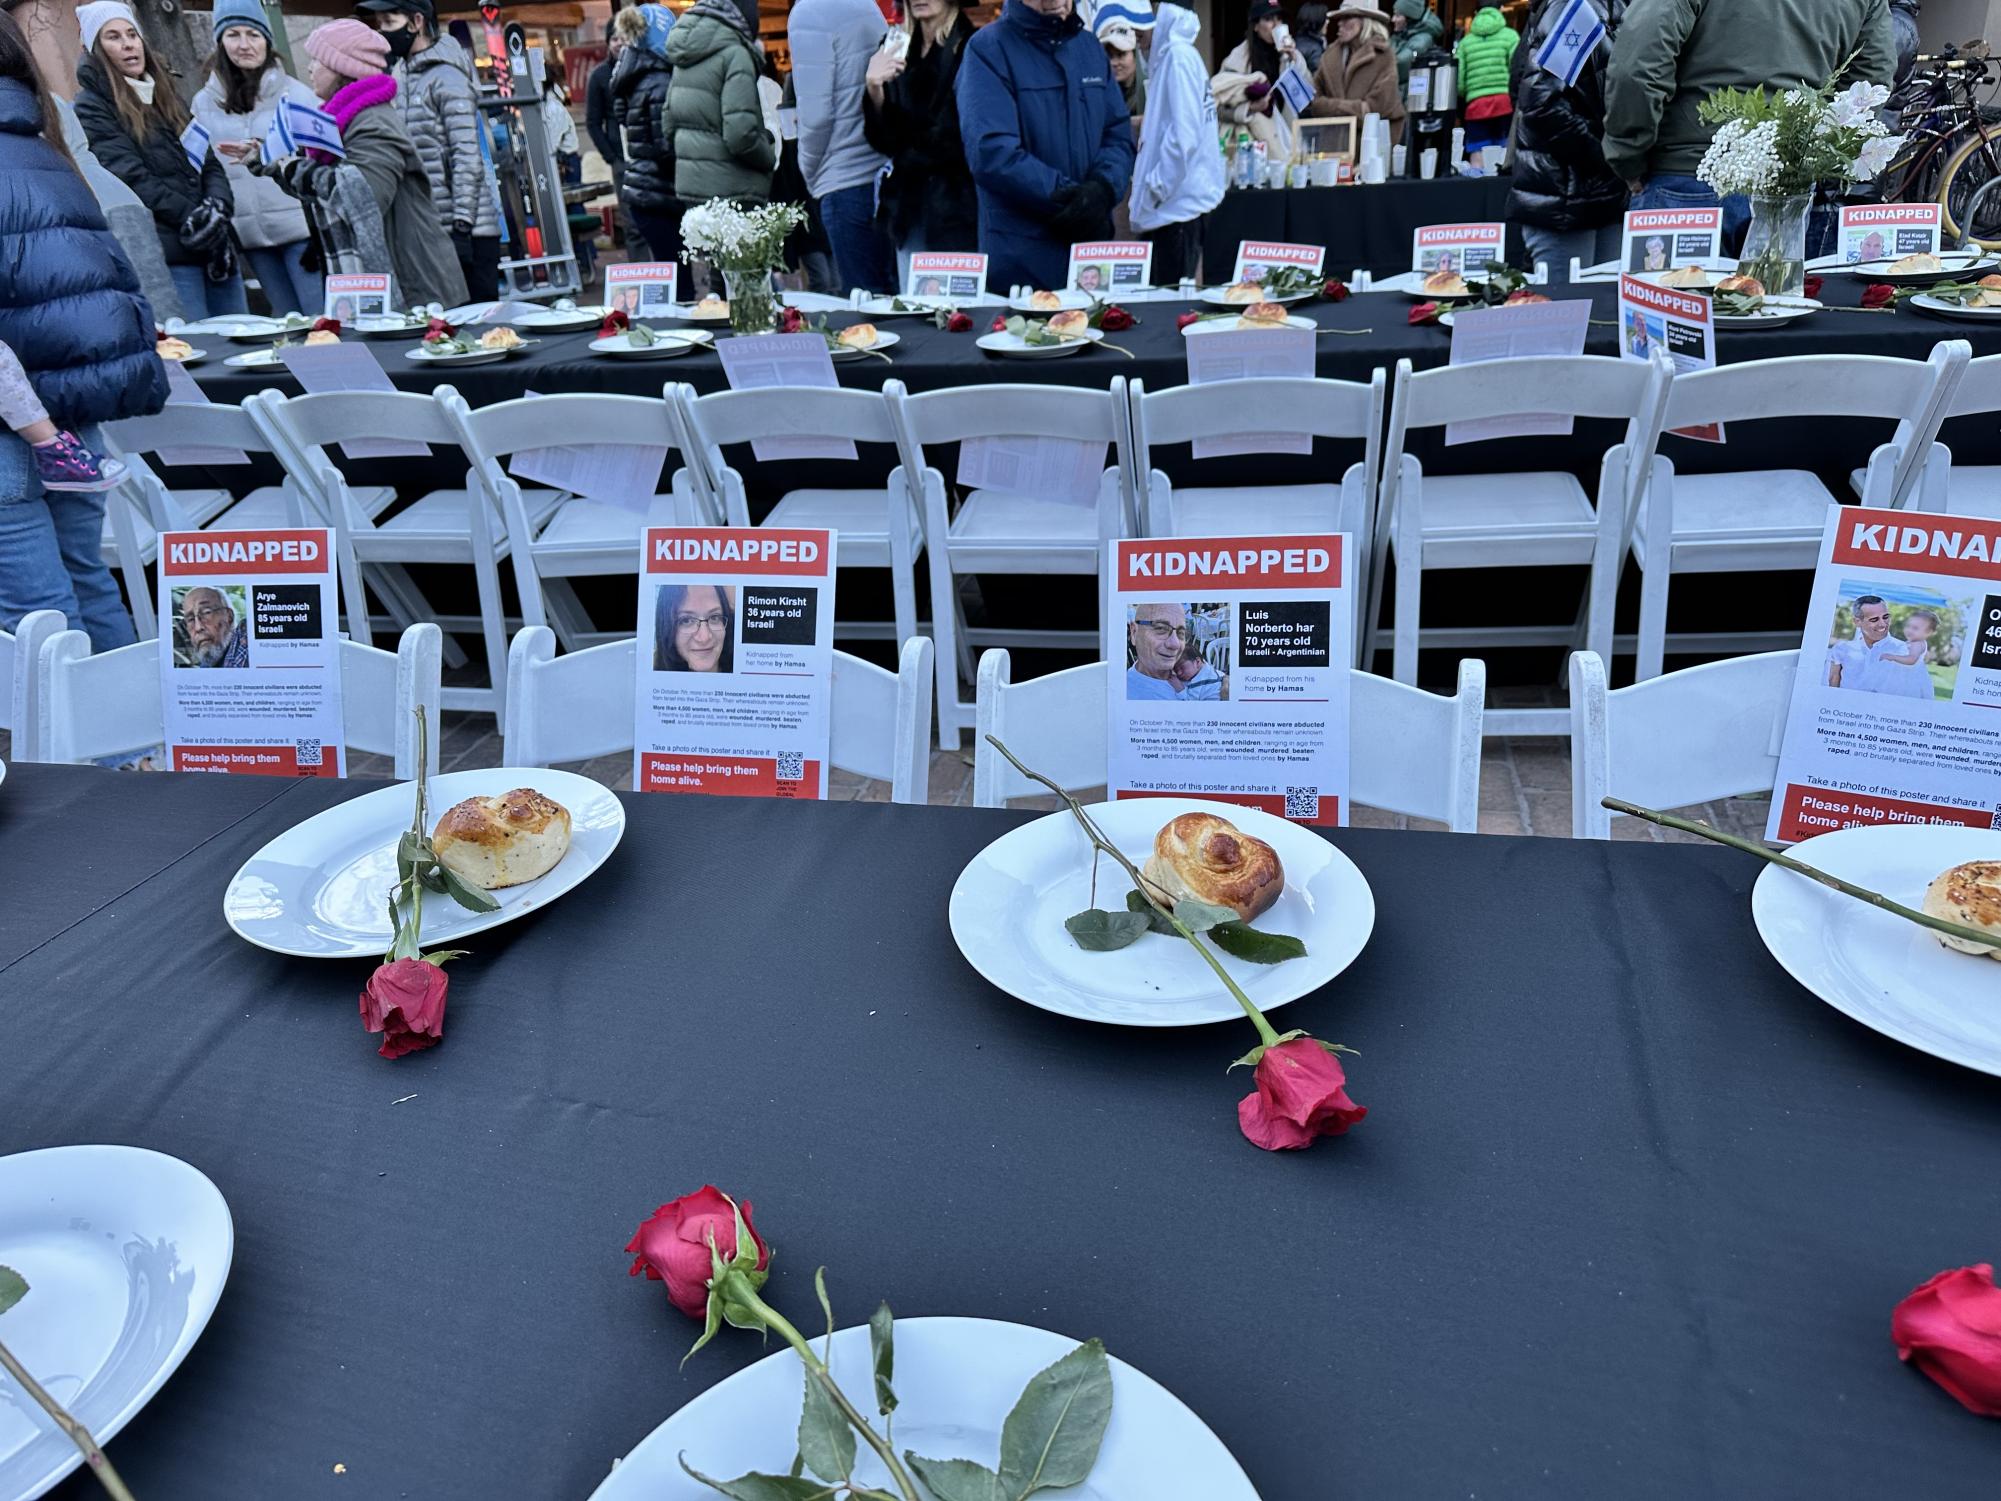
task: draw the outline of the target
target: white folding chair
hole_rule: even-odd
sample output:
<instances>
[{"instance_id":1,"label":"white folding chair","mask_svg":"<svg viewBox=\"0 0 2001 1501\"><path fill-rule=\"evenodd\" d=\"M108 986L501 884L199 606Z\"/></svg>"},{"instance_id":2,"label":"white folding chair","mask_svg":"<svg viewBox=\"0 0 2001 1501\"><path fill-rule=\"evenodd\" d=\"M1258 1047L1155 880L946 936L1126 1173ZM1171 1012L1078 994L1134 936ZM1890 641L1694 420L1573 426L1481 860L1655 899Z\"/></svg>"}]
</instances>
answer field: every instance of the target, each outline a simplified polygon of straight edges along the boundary
<instances>
[{"instance_id":1,"label":"white folding chair","mask_svg":"<svg viewBox=\"0 0 2001 1501\"><path fill-rule=\"evenodd\" d=\"M41 697L40 760L80 764L161 744L164 732L159 642L144 642L92 656L87 634L69 629L45 641L37 665L37 690ZM348 750L394 756L396 777L410 779L416 766L414 713L421 708L426 718L428 771L437 772L441 632L434 623L418 623L405 630L394 653L344 640L341 644L343 731Z\"/></svg>"},{"instance_id":2,"label":"white folding chair","mask_svg":"<svg viewBox=\"0 0 2001 1501\"><path fill-rule=\"evenodd\" d=\"M1485 683L1484 663L1465 658L1454 696L1437 695L1350 668L1350 801L1445 824L1452 832L1477 833ZM1047 791L1021 775L987 741L990 734L1004 742L1019 759L1069 790L1105 785L1108 771L1108 669L1103 663L1074 667L1018 684L1010 683L1010 654L997 648L984 653L979 666L973 802L978 807L1005 807L1010 799Z\"/></svg>"},{"instance_id":3,"label":"white folding chair","mask_svg":"<svg viewBox=\"0 0 2001 1501\"><path fill-rule=\"evenodd\" d=\"M108 443L131 471L108 497L104 553L107 564L121 573L141 638L152 638L158 629L144 570L157 560L157 532L171 530L258 528L326 524L307 498L300 495L289 474L281 484L255 487L239 501L225 488L167 488L151 463L179 449L214 448L276 455L272 443L245 408L229 404L170 403L158 413L103 424ZM358 496L359 503L378 515L395 500L391 487L372 487Z\"/></svg>"},{"instance_id":4,"label":"white folding chair","mask_svg":"<svg viewBox=\"0 0 2001 1501\"><path fill-rule=\"evenodd\" d=\"M348 438L369 437L460 449L460 438L446 405L457 393L444 385L429 394L394 391L352 391L284 397L270 390L247 399L244 407L269 436L288 469L333 525L350 638L368 645L375 639L366 589L371 582L399 626L430 619L445 629L444 660L455 669L467 660L451 633L476 632L482 638L490 685L444 688L444 708L500 714L507 643L499 570L511 542L499 509L469 474L464 487L431 491L380 521L372 517L329 450ZM406 564L471 566L478 612L470 617L441 615L411 579ZM559 491L529 488L521 497L531 521L543 522L562 499Z\"/></svg>"},{"instance_id":5,"label":"white folding chair","mask_svg":"<svg viewBox=\"0 0 2001 1501\"><path fill-rule=\"evenodd\" d=\"M2001 520L2001 465L1957 465L1947 444L1937 441L1906 451L1894 485L1894 507ZM1952 390L1939 402L1933 434L1949 419L1971 417L2001 418L2001 354L1968 360ZM1866 489L1867 470L1851 473L1851 488L1859 499Z\"/></svg>"},{"instance_id":6,"label":"white folding chair","mask_svg":"<svg viewBox=\"0 0 2001 1501\"><path fill-rule=\"evenodd\" d=\"M780 293L781 304L808 313L836 312L853 310L859 294L852 292L843 295L828 294L802 290L785 290Z\"/></svg>"},{"instance_id":7,"label":"white folding chair","mask_svg":"<svg viewBox=\"0 0 2001 1501\"><path fill-rule=\"evenodd\" d=\"M1833 496L1815 474L1804 470L1768 470L1680 476L1671 460L1658 455L1639 493L1630 551L1642 577L1636 679L1659 676L1668 646L1666 620L1671 575L1814 569ZM1906 454L1928 452L1949 395L1971 353L1965 340L1938 343L1928 361L1850 354L1794 356L1741 363L1677 375L1671 384L1663 426L1667 431L1778 418L1831 417L1893 421L1896 433L1873 452L1860 493L1864 504L1888 507L1895 497L1895 478ZM1750 650L1791 640L1795 632L1679 634L1675 650ZM1596 641L1586 643L1603 657L1607 650Z\"/></svg>"},{"instance_id":8,"label":"white folding chair","mask_svg":"<svg viewBox=\"0 0 2001 1501\"><path fill-rule=\"evenodd\" d=\"M1575 838L1610 839L1612 813L1601 802L1608 795L1651 808L1677 808L1721 798L1771 791L1776 781L1780 746L1799 658L1798 649L1733 658L1659 676L1608 693L1605 663L1593 652L1574 652L1569 661L1573 834Z\"/></svg>"},{"instance_id":9,"label":"white folding chair","mask_svg":"<svg viewBox=\"0 0 2001 1501\"><path fill-rule=\"evenodd\" d=\"M1130 413L1124 377L1116 376L1105 391L1048 385L983 385L908 395L899 380L884 385L905 474L923 519L936 642L938 744L956 750L961 731L974 723L973 705L960 699L960 675L971 676L973 639L964 622L955 580L961 574L1082 575L1100 579L1108 542L1135 530L1137 515L1128 462ZM925 457L925 449L982 437L1042 437L1108 444L1113 462L1103 473L1095 500L1083 503L1027 492L975 489L948 518L946 479ZM1019 631L980 633L1026 644L1096 647L1099 633Z\"/></svg>"},{"instance_id":10,"label":"white folding chair","mask_svg":"<svg viewBox=\"0 0 2001 1501\"><path fill-rule=\"evenodd\" d=\"M1585 644L1608 655L1631 494L1655 451L1669 379L1666 363L1581 355L1497 360L1414 372L1408 359L1398 362L1365 622L1377 621L1383 571L1394 566L1393 675L1400 683L1415 684L1420 645L1504 645L1569 644L1578 634L1575 625L1421 630L1422 575L1426 570L1567 565L1589 567L1590 577L1582 613ZM1602 456L1595 501L1567 471L1429 476L1407 446L1410 433L1460 422L1539 413L1624 421L1624 437ZM1564 712L1558 709L1514 709L1488 712L1484 725L1489 734L1560 733Z\"/></svg>"},{"instance_id":11,"label":"white folding chair","mask_svg":"<svg viewBox=\"0 0 2001 1501\"><path fill-rule=\"evenodd\" d=\"M690 385L669 385L665 397L679 404L692 488L704 514L683 520L748 528L751 524L743 479L726 461L721 449L760 437L835 439L895 446L896 434L883 395L859 390L788 387L719 392L698 397ZM899 644L916 635L915 558L923 546L923 528L912 498L916 489L898 467L880 488L804 488L786 493L758 526L782 528L831 528L837 531L837 567L885 569L890 575L894 619L890 622L836 621L836 637L881 638L892 634Z\"/></svg>"},{"instance_id":12,"label":"white folding chair","mask_svg":"<svg viewBox=\"0 0 2001 1501\"><path fill-rule=\"evenodd\" d=\"M1386 376L1378 367L1367 384L1329 379L1245 379L1147 392L1141 379L1130 382L1133 483L1144 500L1144 533L1152 537L1254 536L1309 532L1347 532L1354 546L1346 567L1351 580L1370 578L1369 552L1373 539L1373 509L1380 479ZM1314 438L1361 441L1364 455L1336 483L1178 488L1152 463L1151 445L1189 443L1206 438L1303 434ZM1354 599L1356 663L1366 664L1371 654L1360 619L1366 587L1350 587Z\"/></svg>"},{"instance_id":13,"label":"white folding chair","mask_svg":"<svg viewBox=\"0 0 2001 1501\"><path fill-rule=\"evenodd\" d=\"M610 635L593 627L568 581L575 576L638 573L641 538L649 517L631 509L574 495L563 498L540 521L531 513L525 491L500 462L519 451L569 446L632 445L666 448L676 497L692 480L676 461L682 450L682 428L673 405L657 398L595 394L539 395L471 409L456 392L439 394L463 448L474 461L474 476L503 516L525 624L553 624L566 649L576 649ZM664 525L673 514L657 494L649 508ZM691 496L677 501L676 510L688 515L694 503Z\"/></svg>"},{"instance_id":14,"label":"white folding chair","mask_svg":"<svg viewBox=\"0 0 2001 1501\"><path fill-rule=\"evenodd\" d=\"M39 753L39 704L36 667L43 642L67 628L65 618L61 611L39 610L23 615L13 632L0 630L0 716L0 728L10 732L9 752L14 761L33 761Z\"/></svg>"},{"instance_id":15,"label":"white folding chair","mask_svg":"<svg viewBox=\"0 0 2001 1501\"><path fill-rule=\"evenodd\" d=\"M632 751L635 733L636 641L627 638L556 657L554 635L547 627L528 627L517 633L510 650L504 743L509 766L537 767ZM890 783L892 802L922 804L928 802L931 641L915 635L902 645L896 674L839 650L834 651L829 757L833 767Z\"/></svg>"}]
</instances>

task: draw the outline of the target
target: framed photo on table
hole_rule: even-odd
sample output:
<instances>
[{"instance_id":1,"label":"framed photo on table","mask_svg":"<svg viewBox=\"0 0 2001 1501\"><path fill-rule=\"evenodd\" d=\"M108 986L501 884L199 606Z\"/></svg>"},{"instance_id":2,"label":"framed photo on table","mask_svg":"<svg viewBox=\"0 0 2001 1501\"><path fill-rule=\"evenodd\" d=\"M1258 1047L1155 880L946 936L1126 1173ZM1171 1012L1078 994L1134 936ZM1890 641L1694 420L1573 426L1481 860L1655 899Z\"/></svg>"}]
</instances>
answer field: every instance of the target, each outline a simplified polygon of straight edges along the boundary
<instances>
[{"instance_id":1,"label":"framed photo on table","mask_svg":"<svg viewBox=\"0 0 2001 1501\"><path fill-rule=\"evenodd\" d=\"M1296 157L1302 159L1323 157L1354 165L1359 149L1359 121L1357 117L1302 118L1296 122Z\"/></svg>"}]
</instances>

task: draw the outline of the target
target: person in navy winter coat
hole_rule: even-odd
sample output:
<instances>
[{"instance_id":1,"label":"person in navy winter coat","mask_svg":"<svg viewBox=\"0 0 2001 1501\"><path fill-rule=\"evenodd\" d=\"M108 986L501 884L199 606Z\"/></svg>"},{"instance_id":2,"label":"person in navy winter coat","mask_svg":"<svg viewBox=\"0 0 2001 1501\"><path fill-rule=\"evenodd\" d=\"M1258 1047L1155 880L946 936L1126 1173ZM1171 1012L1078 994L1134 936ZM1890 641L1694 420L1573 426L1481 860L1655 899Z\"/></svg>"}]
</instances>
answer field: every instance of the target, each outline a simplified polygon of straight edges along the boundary
<instances>
[{"instance_id":1,"label":"person in navy winter coat","mask_svg":"<svg viewBox=\"0 0 2001 1501\"><path fill-rule=\"evenodd\" d=\"M96 200L62 144L61 124L16 22L0 12L0 247L0 341L12 348L51 420L102 452L96 423L158 412L168 396L164 366L154 351L154 323L134 272L106 224ZM133 642L134 629L100 550L106 503L102 494L44 492L29 444L11 432L0 429L0 629L13 629L30 610L58 609L88 632L97 651Z\"/></svg>"},{"instance_id":2,"label":"person in navy winter coat","mask_svg":"<svg viewBox=\"0 0 2001 1501\"><path fill-rule=\"evenodd\" d=\"M1001 17L967 41L956 84L961 132L978 196L981 251L989 255L988 286L998 291L1022 283L1041 289L1061 288L1066 278L1069 246L1075 242L1112 237L1112 208L1126 195L1135 156L1135 141L1122 91L1110 72L1104 49L1073 12L1070 0L1007 0Z\"/></svg>"}]
</instances>

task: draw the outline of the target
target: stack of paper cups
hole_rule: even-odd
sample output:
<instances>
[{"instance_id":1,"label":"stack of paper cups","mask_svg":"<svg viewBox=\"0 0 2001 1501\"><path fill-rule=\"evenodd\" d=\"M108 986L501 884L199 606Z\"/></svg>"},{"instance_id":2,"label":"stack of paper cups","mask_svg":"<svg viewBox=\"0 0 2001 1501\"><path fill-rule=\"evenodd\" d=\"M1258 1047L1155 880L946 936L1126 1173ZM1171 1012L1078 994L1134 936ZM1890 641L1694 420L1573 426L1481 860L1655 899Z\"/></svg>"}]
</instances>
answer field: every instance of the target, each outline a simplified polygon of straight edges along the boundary
<instances>
[{"instance_id":1,"label":"stack of paper cups","mask_svg":"<svg viewBox=\"0 0 2001 1501\"><path fill-rule=\"evenodd\" d=\"M1459 169L1465 160L1465 132L1463 127L1455 127L1452 132L1450 160L1455 174Z\"/></svg>"}]
</instances>

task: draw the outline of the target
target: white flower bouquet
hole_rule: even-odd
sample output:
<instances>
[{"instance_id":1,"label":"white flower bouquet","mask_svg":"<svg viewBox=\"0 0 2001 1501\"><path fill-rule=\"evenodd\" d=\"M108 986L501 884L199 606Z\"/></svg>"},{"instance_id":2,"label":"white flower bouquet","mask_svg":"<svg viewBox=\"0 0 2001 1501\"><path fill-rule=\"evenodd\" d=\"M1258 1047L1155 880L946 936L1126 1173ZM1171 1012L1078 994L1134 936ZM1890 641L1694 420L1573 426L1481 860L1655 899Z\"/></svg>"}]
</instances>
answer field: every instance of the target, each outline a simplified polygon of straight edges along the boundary
<instances>
[{"instance_id":1,"label":"white flower bouquet","mask_svg":"<svg viewBox=\"0 0 2001 1501\"><path fill-rule=\"evenodd\" d=\"M783 245L791 233L807 221L803 207L786 202L747 207L719 197L688 209L681 223L685 260L706 260L726 271L771 271L783 265Z\"/></svg>"},{"instance_id":2,"label":"white flower bouquet","mask_svg":"<svg viewBox=\"0 0 2001 1501\"><path fill-rule=\"evenodd\" d=\"M1859 81L1838 92L1831 81L1817 90L1795 89L1776 94L1763 89L1726 89L1710 95L1698 108L1701 120L1720 127L1695 174L1723 195L1740 194L1763 197L1793 197L1811 193L1817 185L1870 179L1880 174L1904 140L1883 126L1879 113L1889 97L1887 88Z\"/></svg>"}]
</instances>

